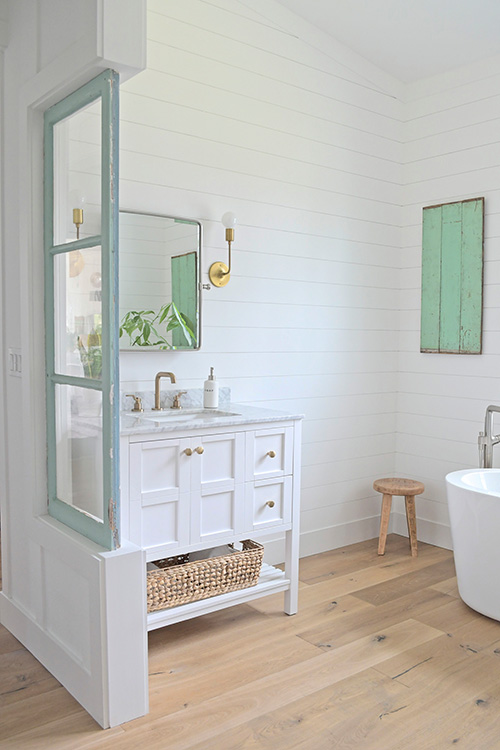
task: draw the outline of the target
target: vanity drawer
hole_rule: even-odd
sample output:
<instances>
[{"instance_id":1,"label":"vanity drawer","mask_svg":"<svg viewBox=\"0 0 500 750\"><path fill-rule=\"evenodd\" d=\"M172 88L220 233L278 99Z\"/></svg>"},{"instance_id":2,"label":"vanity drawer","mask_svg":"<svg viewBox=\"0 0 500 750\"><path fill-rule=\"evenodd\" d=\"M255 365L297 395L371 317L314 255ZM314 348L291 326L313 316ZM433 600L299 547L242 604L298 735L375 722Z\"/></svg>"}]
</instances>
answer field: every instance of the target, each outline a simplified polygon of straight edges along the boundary
<instances>
[{"instance_id":1,"label":"vanity drawer","mask_svg":"<svg viewBox=\"0 0 500 750\"><path fill-rule=\"evenodd\" d=\"M276 477L291 474L292 470L293 448L293 428L288 426L256 431L247 433L246 468L246 480L250 481Z\"/></svg>"},{"instance_id":2,"label":"vanity drawer","mask_svg":"<svg viewBox=\"0 0 500 750\"><path fill-rule=\"evenodd\" d=\"M277 479L267 480L260 480L246 485L246 531L255 530L291 523L292 487L292 476L285 476Z\"/></svg>"}]
</instances>

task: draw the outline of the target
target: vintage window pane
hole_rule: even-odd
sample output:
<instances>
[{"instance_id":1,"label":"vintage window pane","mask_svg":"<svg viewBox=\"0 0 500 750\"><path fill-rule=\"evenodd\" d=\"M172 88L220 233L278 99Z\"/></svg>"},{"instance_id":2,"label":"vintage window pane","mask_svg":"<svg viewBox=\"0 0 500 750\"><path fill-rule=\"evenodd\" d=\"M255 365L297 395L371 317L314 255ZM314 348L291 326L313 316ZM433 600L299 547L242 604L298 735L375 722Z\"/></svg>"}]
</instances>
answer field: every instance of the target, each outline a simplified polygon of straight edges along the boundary
<instances>
[{"instance_id":1,"label":"vintage window pane","mask_svg":"<svg viewBox=\"0 0 500 750\"><path fill-rule=\"evenodd\" d=\"M101 250L99 246L86 249L65 252L54 256L54 284L55 372L59 374L96 379L102 379L102 310L101 287Z\"/></svg>"},{"instance_id":2,"label":"vintage window pane","mask_svg":"<svg viewBox=\"0 0 500 750\"><path fill-rule=\"evenodd\" d=\"M72 386L57 384L55 390L56 456L56 494L58 499L99 520L103 521L102 452L102 395L100 391Z\"/></svg>"},{"instance_id":3,"label":"vintage window pane","mask_svg":"<svg viewBox=\"0 0 500 750\"><path fill-rule=\"evenodd\" d=\"M101 122L101 98L54 125L54 246L91 236L99 235L101 231L101 183L102 161Z\"/></svg>"}]
</instances>

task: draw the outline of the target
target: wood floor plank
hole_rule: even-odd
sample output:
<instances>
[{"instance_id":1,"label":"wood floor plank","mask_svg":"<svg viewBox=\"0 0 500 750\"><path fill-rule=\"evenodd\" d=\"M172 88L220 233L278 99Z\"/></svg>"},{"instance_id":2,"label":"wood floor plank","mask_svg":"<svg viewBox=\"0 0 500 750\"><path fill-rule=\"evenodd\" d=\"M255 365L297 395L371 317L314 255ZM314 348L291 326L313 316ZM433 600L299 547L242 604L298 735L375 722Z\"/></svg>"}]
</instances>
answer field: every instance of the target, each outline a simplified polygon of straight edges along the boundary
<instances>
[{"instance_id":1,"label":"wood floor plank","mask_svg":"<svg viewBox=\"0 0 500 750\"><path fill-rule=\"evenodd\" d=\"M276 710L262 715L223 734L195 746L189 750L219 750L224 747L233 750L252 750L257 747L266 750L287 750L308 741L310 749L321 746L321 735L328 737L330 730L336 723L345 719L353 712L358 713L372 706L378 715L398 704L407 689L372 669L367 669L360 673L288 704ZM333 747L330 741L329 748Z\"/></svg>"},{"instance_id":2,"label":"wood floor plank","mask_svg":"<svg viewBox=\"0 0 500 750\"><path fill-rule=\"evenodd\" d=\"M7 738L12 738L19 734L32 730L37 730L45 724L59 720L62 715L68 716L81 713L82 709L78 703L61 685L53 690L41 693L27 698L22 702L12 704L0 711L0 747Z\"/></svg>"},{"instance_id":3,"label":"wood floor plank","mask_svg":"<svg viewBox=\"0 0 500 750\"><path fill-rule=\"evenodd\" d=\"M415 688L426 686L433 681L442 679L449 671L462 669L462 661L472 665L478 662L478 655L487 656L492 669L496 672L500 666L498 660L500 653L495 653L497 649L497 641L492 640L495 634L495 629L490 629L490 622L485 617L478 623L470 623L455 630L451 627L449 631L440 638L426 645L416 645L388 660L373 667L392 679L397 680L408 687Z\"/></svg>"},{"instance_id":4,"label":"wood floor plank","mask_svg":"<svg viewBox=\"0 0 500 750\"><path fill-rule=\"evenodd\" d=\"M466 748L476 748L496 750L500 745L500 688L497 683L488 690L483 690L446 715L440 715L434 710L433 721L427 721L424 725L415 729L414 740L419 746L426 749L456 746ZM395 750L401 745L393 744L387 750Z\"/></svg>"},{"instance_id":5,"label":"wood floor plank","mask_svg":"<svg viewBox=\"0 0 500 750\"><path fill-rule=\"evenodd\" d=\"M406 574L395 577L383 583L376 584L357 591L357 595L364 600L377 606L405 595L409 589L414 590L425 588L432 585L453 575L454 571L454 563L452 557L443 561L421 568L415 570Z\"/></svg>"},{"instance_id":6,"label":"wood floor plank","mask_svg":"<svg viewBox=\"0 0 500 750\"><path fill-rule=\"evenodd\" d=\"M440 582L433 585L432 588L448 595L460 598L460 595L458 590L457 579L455 575L453 577Z\"/></svg>"},{"instance_id":7,"label":"wood floor plank","mask_svg":"<svg viewBox=\"0 0 500 750\"><path fill-rule=\"evenodd\" d=\"M372 632L375 627L384 628L400 622L404 617L416 619L442 630L439 626L425 620L425 613L438 611L446 603L456 604L456 600L434 590L428 588L418 590L398 599L362 612L362 616L357 612L347 613L331 622L315 624L312 628L298 632L300 637L324 650L338 647Z\"/></svg>"},{"instance_id":8,"label":"wood floor plank","mask_svg":"<svg viewBox=\"0 0 500 750\"><path fill-rule=\"evenodd\" d=\"M397 595L388 596L388 592L394 591L402 596L412 589L424 588L426 580L434 581L438 579L440 575L449 575L450 566L453 567L453 562L448 559L435 563L434 552L427 558L414 558L410 556L381 561L380 556L378 565L352 571L341 576L335 577L329 577L315 584L300 590L299 595L299 608L306 606L312 601L316 602L328 598L335 600L349 594L354 594L368 604L378 605L383 602L383 595L389 600ZM282 606L282 599L273 599L269 596L256 601L253 606L263 613L269 613L277 611L278 606ZM408 580L412 585L406 586L405 574L412 577ZM442 573L438 565L444 565L446 573ZM398 585L399 580L404 578L403 585Z\"/></svg>"},{"instance_id":9,"label":"wood floor plank","mask_svg":"<svg viewBox=\"0 0 500 750\"><path fill-rule=\"evenodd\" d=\"M26 649L20 648L0 655L0 701L12 699L17 696L24 697L38 692L37 686L43 683L54 686L54 678Z\"/></svg>"},{"instance_id":10,"label":"wood floor plank","mask_svg":"<svg viewBox=\"0 0 500 750\"><path fill-rule=\"evenodd\" d=\"M372 737L384 743L384 748L400 748L408 734L408 727L412 727L412 736L416 747L431 747L426 744L421 744L421 736L433 741L436 748L445 747L438 739L442 722L451 714L461 712L464 706L478 702L480 706L483 700L487 703L489 691L498 686L498 670L493 658L486 653L476 654L466 654L462 652L456 662L449 658L446 663L427 660L419 668L417 680L411 684L411 692L412 700L401 709L400 715L388 717L383 732L375 728ZM463 745L464 747L479 748L497 747L497 745L480 744L474 745ZM491 720L491 715L484 718L486 723ZM421 656L426 652L423 648ZM433 645L438 645L438 640Z\"/></svg>"},{"instance_id":11,"label":"wood floor plank","mask_svg":"<svg viewBox=\"0 0 500 750\"><path fill-rule=\"evenodd\" d=\"M413 616L420 621L444 631L449 630L452 623L453 630L474 621L478 623L483 619L483 616L471 609L461 600L446 594L446 601L438 606L437 608L418 613ZM437 591L435 588L431 588L427 591Z\"/></svg>"},{"instance_id":12,"label":"wood floor plank","mask_svg":"<svg viewBox=\"0 0 500 750\"><path fill-rule=\"evenodd\" d=\"M339 548L301 559L299 563L301 581L307 584L318 583L334 575L342 575L355 569L360 569L380 564L380 558L377 551L378 547L377 540L368 540ZM403 556L408 554L408 540L398 535L393 534L387 536L387 559L397 556ZM429 545L423 545L423 554L433 548Z\"/></svg>"},{"instance_id":13,"label":"wood floor plank","mask_svg":"<svg viewBox=\"0 0 500 750\"><path fill-rule=\"evenodd\" d=\"M77 714L64 714L57 719L32 729L18 733L13 737L2 740L1 750L89 750L100 747L102 742L117 743L113 747L119 748L119 738L125 736L125 732L122 726L111 729L103 730L85 710L81 709Z\"/></svg>"},{"instance_id":14,"label":"wood floor plank","mask_svg":"<svg viewBox=\"0 0 500 750\"><path fill-rule=\"evenodd\" d=\"M317 656L318 649L295 635L271 634L267 632L258 637L236 639L233 643L218 644L218 648L210 650L201 661L197 650L181 653L165 654L163 662L150 664L150 715L136 721L148 723L153 719L181 710L244 686L249 682L286 669L291 666Z\"/></svg>"},{"instance_id":15,"label":"wood floor plank","mask_svg":"<svg viewBox=\"0 0 500 750\"><path fill-rule=\"evenodd\" d=\"M23 646L7 629L0 625L0 655L6 653L18 650Z\"/></svg>"}]
</instances>

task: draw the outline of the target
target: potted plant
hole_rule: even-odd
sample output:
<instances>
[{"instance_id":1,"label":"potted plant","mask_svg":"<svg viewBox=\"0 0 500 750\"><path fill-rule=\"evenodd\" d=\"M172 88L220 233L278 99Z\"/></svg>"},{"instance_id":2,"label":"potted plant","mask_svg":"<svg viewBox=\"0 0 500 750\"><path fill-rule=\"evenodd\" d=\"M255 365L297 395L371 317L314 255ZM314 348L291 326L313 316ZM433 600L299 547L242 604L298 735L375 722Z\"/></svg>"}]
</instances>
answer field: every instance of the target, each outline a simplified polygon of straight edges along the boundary
<instances>
[{"instance_id":1,"label":"potted plant","mask_svg":"<svg viewBox=\"0 0 500 750\"><path fill-rule=\"evenodd\" d=\"M87 338L86 347L81 336L77 336L77 344L85 378L100 379L102 374L102 330L101 326L97 326L88 334Z\"/></svg>"},{"instance_id":2,"label":"potted plant","mask_svg":"<svg viewBox=\"0 0 500 750\"><path fill-rule=\"evenodd\" d=\"M120 338L125 332L129 337L131 346L157 346L161 349L177 349L166 338L167 334L177 328L181 331L186 341L186 346L191 346L196 343L193 323L182 313L178 309L174 303L170 302L162 306L158 312L152 310L130 311L123 316L120 326Z\"/></svg>"}]
</instances>

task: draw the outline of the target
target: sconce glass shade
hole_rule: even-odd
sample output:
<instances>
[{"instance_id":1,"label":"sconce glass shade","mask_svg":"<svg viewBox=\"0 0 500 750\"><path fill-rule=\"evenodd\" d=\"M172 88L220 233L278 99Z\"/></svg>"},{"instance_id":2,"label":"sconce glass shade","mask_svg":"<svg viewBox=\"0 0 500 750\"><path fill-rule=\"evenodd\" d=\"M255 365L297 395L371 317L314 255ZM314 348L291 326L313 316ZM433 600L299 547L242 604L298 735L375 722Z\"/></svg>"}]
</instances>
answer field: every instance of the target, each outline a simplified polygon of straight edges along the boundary
<instances>
[{"instance_id":1,"label":"sconce glass shade","mask_svg":"<svg viewBox=\"0 0 500 750\"><path fill-rule=\"evenodd\" d=\"M236 215L232 212L230 211L225 213L222 217L221 222L225 228L234 228L237 222Z\"/></svg>"},{"instance_id":2,"label":"sconce glass shade","mask_svg":"<svg viewBox=\"0 0 500 750\"><path fill-rule=\"evenodd\" d=\"M69 200L72 208L79 209L84 209L86 201L85 195L79 190L72 190L69 196Z\"/></svg>"}]
</instances>

